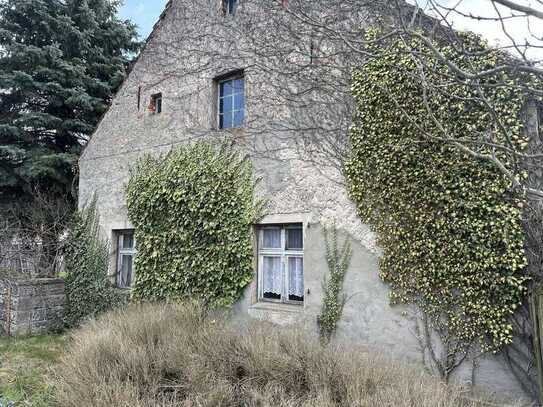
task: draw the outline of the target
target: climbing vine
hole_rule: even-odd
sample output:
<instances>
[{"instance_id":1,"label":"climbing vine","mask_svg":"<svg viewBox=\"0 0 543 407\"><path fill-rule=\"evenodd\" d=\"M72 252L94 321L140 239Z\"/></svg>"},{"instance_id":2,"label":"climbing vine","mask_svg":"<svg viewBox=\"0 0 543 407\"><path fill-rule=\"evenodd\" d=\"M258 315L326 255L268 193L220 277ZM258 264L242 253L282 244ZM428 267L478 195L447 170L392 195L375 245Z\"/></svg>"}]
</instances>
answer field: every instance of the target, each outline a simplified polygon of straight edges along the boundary
<instances>
[{"instance_id":1,"label":"climbing vine","mask_svg":"<svg viewBox=\"0 0 543 407\"><path fill-rule=\"evenodd\" d=\"M352 253L352 248L348 239L339 247L337 232L337 228L335 225L329 229L325 229L324 232L326 247L326 259L329 271L329 275L325 278L323 283L324 295L321 313L318 317L317 322L318 322L320 339L323 344L329 343L337 329L337 325L341 318L346 300L345 294L343 292L343 283L350 264Z\"/></svg>"},{"instance_id":2,"label":"climbing vine","mask_svg":"<svg viewBox=\"0 0 543 407\"><path fill-rule=\"evenodd\" d=\"M350 194L357 205L359 215L374 228L383 252L380 262L381 278L391 285L391 303L413 303L418 305L435 325L443 325L456 342L468 346L478 342L484 350L495 351L512 342L513 331L510 319L525 294L527 281L522 272L526 264L521 216L524 199L511 191L511 182L489 162L476 159L443 140L442 128L438 128L436 121L442 124L451 139L476 140L482 133L499 131L487 108L474 93L477 88L446 80L452 73L423 43L394 40L385 45L374 45L370 51L377 55L353 75L352 90L358 107L351 135L352 153L345 166ZM524 102L512 87L486 86L503 80L512 85L516 79L500 76L484 78L481 88L512 135L514 142L520 150L526 145L521 115ZM470 53L461 54L449 47L433 45L461 68L473 67L482 68L495 66L500 56L492 52L475 52L485 50L485 45L474 36L467 35L465 41ZM420 80L421 65L413 56L413 48L425 65L426 80L436 86L429 88ZM376 32L369 32L369 39L376 38Z\"/></svg>"},{"instance_id":3,"label":"climbing vine","mask_svg":"<svg viewBox=\"0 0 543 407\"><path fill-rule=\"evenodd\" d=\"M108 275L109 255L109 243L100 236L99 227L99 216L97 208L97 199L95 195L87 206L79 212L75 214L70 226L68 233L64 240L65 250L64 254L66 277L65 276L66 292L65 323L67 327L72 328L77 326L85 320L99 315L111 309L124 305L125 299L113 285Z\"/></svg>"},{"instance_id":4,"label":"climbing vine","mask_svg":"<svg viewBox=\"0 0 543 407\"><path fill-rule=\"evenodd\" d=\"M251 228L259 215L261 206L254 196L254 185L251 162L229 148L217 148L205 142L181 147L161 157L145 156L133 169L127 188L127 200L129 216L135 227L135 236L138 243L138 254L135 261L137 272L133 294L136 299L180 299L185 297L196 298L210 305L229 305L236 301L253 276L253 241Z\"/></svg>"}]
</instances>

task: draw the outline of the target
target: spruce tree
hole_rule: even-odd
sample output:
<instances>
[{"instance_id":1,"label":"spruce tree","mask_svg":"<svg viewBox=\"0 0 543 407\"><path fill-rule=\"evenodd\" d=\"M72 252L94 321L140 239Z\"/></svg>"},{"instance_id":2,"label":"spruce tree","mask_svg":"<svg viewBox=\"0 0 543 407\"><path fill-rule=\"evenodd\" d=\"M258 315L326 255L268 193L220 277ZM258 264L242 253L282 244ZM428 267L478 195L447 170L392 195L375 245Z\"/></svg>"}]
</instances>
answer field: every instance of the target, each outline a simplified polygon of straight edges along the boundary
<instances>
[{"instance_id":1,"label":"spruce tree","mask_svg":"<svg viewBox=\"0 0 543 407\"><path fill-rule=\"evenodd\" d=\"M28 202L35 188L68 197L77 170L77 158L124 77L130 59L139 48L135 26L127 21L121 21L116 15L120 2L109 0L0 0L0 202Z\"/></svg>"}]
</instances>

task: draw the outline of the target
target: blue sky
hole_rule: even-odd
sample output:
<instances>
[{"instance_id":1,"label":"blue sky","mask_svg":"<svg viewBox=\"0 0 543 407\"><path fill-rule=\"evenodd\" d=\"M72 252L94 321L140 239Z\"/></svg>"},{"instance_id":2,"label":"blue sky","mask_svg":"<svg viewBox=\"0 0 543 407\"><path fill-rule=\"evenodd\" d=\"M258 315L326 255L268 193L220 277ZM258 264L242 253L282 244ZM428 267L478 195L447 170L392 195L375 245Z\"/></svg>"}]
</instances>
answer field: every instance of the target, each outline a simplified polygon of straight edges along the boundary
<instances>
[{"instance_id":1,"label":"blue sky","mask_svg":"<svg viewBox=\"0 0 543 407\"><path fill-rule=\"evenodd\" d=\"M153 26L158 19L167 1L168 0L124 0L124 4L121 8L119 12L120 17L124 19L129 19L137 25L141 39L146 39L151 31Z\"/></svg>"}]
</instances>

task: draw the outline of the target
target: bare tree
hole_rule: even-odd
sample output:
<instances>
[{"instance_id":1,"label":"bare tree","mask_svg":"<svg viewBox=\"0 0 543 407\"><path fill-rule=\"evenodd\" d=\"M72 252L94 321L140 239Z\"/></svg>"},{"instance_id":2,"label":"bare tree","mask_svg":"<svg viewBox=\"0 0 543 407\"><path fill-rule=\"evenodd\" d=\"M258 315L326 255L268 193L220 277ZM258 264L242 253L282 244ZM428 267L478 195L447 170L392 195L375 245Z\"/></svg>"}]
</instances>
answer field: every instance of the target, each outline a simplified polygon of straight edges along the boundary
<instances>
[{"instance_id":1,"label":"bare tree","mask_svg":"<svg viewBox=\"0 0 543 407\"><path fill-rule=\"evenodd\" d=\"M18 205L11 205L0 209L1 220L0 225L0 275L8 277L39 278L56 276L63 268L63 238L68 229L73 209L66 201L60 198L52 198L40 192L36 191L32 202Z\"/></svg>"}]
</instances>

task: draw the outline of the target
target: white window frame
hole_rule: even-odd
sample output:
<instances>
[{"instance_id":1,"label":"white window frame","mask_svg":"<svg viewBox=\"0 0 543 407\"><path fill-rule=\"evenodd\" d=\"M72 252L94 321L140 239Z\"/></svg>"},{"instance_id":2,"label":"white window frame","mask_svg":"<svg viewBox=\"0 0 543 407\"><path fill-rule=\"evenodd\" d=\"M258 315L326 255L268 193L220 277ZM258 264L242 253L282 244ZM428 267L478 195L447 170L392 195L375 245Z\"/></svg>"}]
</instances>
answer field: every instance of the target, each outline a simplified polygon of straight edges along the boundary
<instances>
[{"instance_id":1,"label":"white window frame","mask_svg":"<svg viewBox=\"0 0 543 407\"><path fill-rule=\"evenodd\" d=\"M263 302L270 302L290 304L303 305L305 300L305 268L304 253L305 241L303 225L299 224L285 224L283 225L260 225L257 230L258 234L258 270L257 281L258 301ZM282 280L281 299L264 298L264 284L263 267L264 257L281 257L281 276ZM303 276L304 286L303 292L304 300L302 301L289 300L289 286L290 282L289 275L289 258L301 258L304 265L304 272ZM297 229L302 231L302 250L286 250L286 238L288 229ZM264 248L263 242L264 234L264 230L271 230L269 229L281 230L281 248Z\"/></svg>"},{"instance_id":2,"label":"white window frame","mask_svg":"<svg viewBox=\"0 0 543 407\"><path fill-rule=\"evenodd\" d=\"M217 85L216 91L217 93L217 99L216 112L217 110L216 121L217 129L222 130L238 129L243 127L245 122L246 116L246 86L245 75L241 72L228 76L216 81ZM220 107L221 95L221 85L226 82L235 81L235 80L243 79L243 91L244 101L243 110L244 114L243 121L239 126L225 127L221 127L220 122L221 111ZM233 110L232 113L236 113L236 110ZM235 96L235 94L229 96ZM234 103L234 100L231 102Z\"/></svg>"},{"instance_id":3,"label":"white window frame","mask_svg":"<svg viewBox=\"0 0 543 407\"><path fill-rule=\"evenodd\" d=\"M134 230L119 230L115 232L117 240L117 257L116 262L117 266L116 275L116 281L117 287L127 289L131 288L132 284L134 283L135 277L135 267L134 263L135 257L137 253L137 245ZM122 255L132 255L132 265L131 272L132 270L130 285L123 285L121 281L122 272ZM133 240L133 244L132 248L124 248L124 240L126 235L131 235Z\"/></svg>"}]
</instances>

